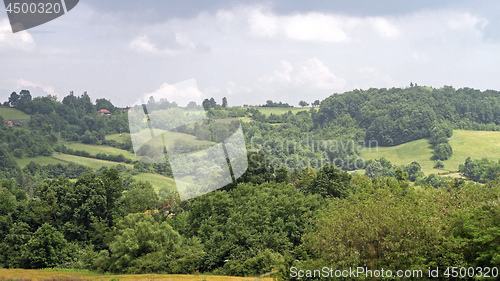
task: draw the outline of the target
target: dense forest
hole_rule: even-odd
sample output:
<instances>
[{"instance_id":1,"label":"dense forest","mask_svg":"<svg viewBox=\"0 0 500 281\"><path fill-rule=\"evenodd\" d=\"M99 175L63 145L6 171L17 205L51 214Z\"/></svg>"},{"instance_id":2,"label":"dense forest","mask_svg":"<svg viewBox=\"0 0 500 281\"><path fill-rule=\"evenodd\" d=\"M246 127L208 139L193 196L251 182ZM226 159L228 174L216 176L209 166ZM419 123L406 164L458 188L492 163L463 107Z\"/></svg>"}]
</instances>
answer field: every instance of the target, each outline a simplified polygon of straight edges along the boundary
<instances>
[{"instance_id":1,"label":"dense forest","mask_svg":"<svg viewBox=\"0 0 500 281\"><path fill-rule=\"evenodd\" d=\"M334 268L360 267L397 270L455 267L473 268L477 277L479 267L500 267L500 196L500 164L490 159L468 159L458 169L464 180L424 174L416 161L397 166L384 158L365 161L359 154L371 145L392 146L426 138L437 163L454 155L448 140L456 129L499 131L500 127L500 92L416 86L405 88L357 90L331 96L322 101L311 102L315 107L298 110L287 104L268 101L264 107L231 107L225 97L220 105L212 98L199 105L191 102L185 110L205 110L209 118L171 129L176 133L189 136L195 145L177 142L172 147L181 154L205 147L203 141L221 142L230 136L241 124L248 149L248 168L242 176L222 189L182 202L175 191L165 189L155 190L149 182L134 180L133 176L144 172L173 178L169 163L145 163L123 155L128 152L153 159L154 153L145 149L134 151L131 139L120 141L107 139L109 135L129 133L128 109L118 108L105 98L92 101L87 93L77 96L71 93L60 101L50 96L33 98L29 92L12 93L3 106L20 110L31 117L17 126L8 126L0 116L0 264L5 268L41 268L56 267L118 273L200 273L242 276L256 276L269 273L283 280L294 279L289 269L314 270L326 266ZM115 162L114 167L95 169L76 163L41 165L35 159L60 154ZM151 99L147 102L158 127L164 126L159 111L177 115L180 108L175 102ZM121 149L124 154L95 153L66 147L63 142ZM262 108L284 108L283 113L264 114ZM321 280L321 276L306 277L301 280ZM18 162L32 159L31 163L23 166Z\"/></svg>"}]
</instances>

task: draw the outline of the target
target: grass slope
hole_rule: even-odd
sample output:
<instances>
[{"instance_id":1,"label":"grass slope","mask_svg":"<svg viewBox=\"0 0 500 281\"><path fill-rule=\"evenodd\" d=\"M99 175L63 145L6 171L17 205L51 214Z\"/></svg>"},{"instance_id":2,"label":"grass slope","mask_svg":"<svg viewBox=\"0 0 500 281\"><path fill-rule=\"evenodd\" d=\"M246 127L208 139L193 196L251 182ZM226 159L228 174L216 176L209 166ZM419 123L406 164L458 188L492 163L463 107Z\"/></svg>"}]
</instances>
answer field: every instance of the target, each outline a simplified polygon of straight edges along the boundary
<instances>
[{"instance_id":1,"label":"grass slope","mask_svg":"<svg viewBox=\"0 0 500 281\"><path fill-rule=\"evenodd\" d=\"M18 165L22 168L23 168L28 165L32 161L39 164L43 166L51 164L67 164L67 162L55 158L51 156L38 156L36 157L26 158L18 159L20 158L15 158Z\"/></svg>"},{"instance_id":2,"label":"grass slope","mask_svg":"<svg viewBox=\"0 0 500 281\"><path fill-rule=\"evenodd\" d=\"M150 182L151 184L154 188L157 193L158 193L161 187L165 187L172 191L176 192L177 190L176 183L175 185L175 180L158 174L144 173L141 174L135 175L134 174L133 178L138 181Z\"/></svg>"},{"instance_id":3,"label":"grass slope","mask_svg":"<svg viewBox=\"0 0 500 281\"><path fill-rule=\"evenodd\" d=\"M110 167L115 166L119 164L125 165L128 169L132 169L133 165L128 164L102 160L71 155L58 153L54 153L52 157L67 163L71 162L82 165L87 166L94 169L99 169L104 166L105 167Z\"/></svg>"},{"instance_id":4,"label":"grass slope","mask_svg":"<svg viewBox=\"0 0 500 281\"><path fill-rule=\"evenodd\" d=\"M26 121L30 119L30 116L19 110L12 108L0 106L0 116L2 116L5 120L20 121L24 120Z\"/></svg>"},{"instance_id":5,"label":"grass slope","mask_svg":"<svg viewBox=\"0 0 500 281\"><path fill-rule=\"evenodd\" d=\"M135 154L128 151L113 147L104 145L93 145L85 144L77 142L63 141L59 141L60 144L64 144L67 148L70 148L74 150L86 151L87 152L94 156L98 154L99 153L118 155L122 154L125 157L133 160L137 160Z\"/></svg>"},{"instance_id":6,"label":"grass slope","mask_svg":"<svg viewBox=\"0 0 500 281\"><path fill-rule=\"evenodd\" d=\"M449 140L453 150L453 156L449 159L443 162L445 169L454 171L458 170L459 165L464 163L466 158L470 156L473 160L486 157L496 161L500 160L500 132L482 131L454 130L452 138ZM361 155L366 161L370 159L378 159L384 157L391 161L394 165L406 165L414 161L419 162L425 174L444 172L444 170L434 169L434 161L430 159L433 154L427 139L422 139L391 147L379 147L377 152L374 148L371 152L365 151Z\"/></svg>"},{"instance_id":7,"label":"grass slope","mask_svg":"<svg viewBox=\"0 0 500 281\"><path fill-rule=\"evenodd\" d=\"M293 107L295 108L289 108L271 107L254 107L257 109L263 114L267 115L268 116L272 113L278 115L284 114L290 111L294 114L301 111L308 111L312 108L308 107L300 108Z\"/></svg>"},{"instance_id":8,"label":"grass slope","mask_svg":"<svg viewBox=\"0 0 500 281\"><path fill-rule=\"evenodd\" d=\"M178 140L184 143L195 146L209 146L213 144L209 141L203 140L198 140L195 136L187 134L169 131L165 136L165 141L168 146L173 145L176 140ZM119 134L106 135L106 140L114 140L118 142L124 142L127 138L130 139L130 133L123 133ZM158 136L148 142L151 144L156 145L163 146L163 142L160 134L166 131L155 129L155 132ZM149 134L149 130L147 130L145 134L143 130L140 135L146 137L150 140Z\"/></svg>"},{"instance_id":9,"label":"grass slope","mask_svg":"<svg viewBox=\"0 0 500 281\"><path fill-rule=\"evenodd\" d=\"M264 281L269 281L274 280L271 278L241 277L216 276L204 275L178 275L156 274L144 274L116 275L100 274L88 272L83 272L64 270L37 270L15 269L0 269L0 278L31 280L91 280L107 280L133 281L137 280L176 281L200 281L204 280L211 281L255 281L259 280Z\"/></svg>"}]
</instances>

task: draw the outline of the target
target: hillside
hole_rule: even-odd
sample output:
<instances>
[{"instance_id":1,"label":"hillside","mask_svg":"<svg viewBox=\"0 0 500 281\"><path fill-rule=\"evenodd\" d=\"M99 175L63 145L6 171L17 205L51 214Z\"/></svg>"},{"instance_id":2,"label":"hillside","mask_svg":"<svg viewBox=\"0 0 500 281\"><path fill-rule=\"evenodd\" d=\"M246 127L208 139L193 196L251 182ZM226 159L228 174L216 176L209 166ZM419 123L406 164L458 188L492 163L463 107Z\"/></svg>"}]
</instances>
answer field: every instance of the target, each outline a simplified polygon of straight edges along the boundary
<instances>
[{"instance_id":1,"label":"hillside","mask_svg":"<svg viewBox=\"0 0 500 281\"><path fill-rule=\"evenodd\" d=\"M27 121L30 119L30 115L27 114L21 111L14 108L4 107L5 106L0 106L0 115L4 120L19 121Z\"/></svg>"},{"instance_id":2,"label":"hillside","mask_svg":"<svg viewBox=\"0 0 500 281\"><path fill-rule=\"evenodd\" d=\"M474 159L480 159L485 157L497 161L500 159L500 132L484 131L458 130L454 130L449 142L453 150L453 154L450 159L443 161L444 169L433 169L434 161L430 159L433 154L427 139L422 139L391 147L379 147L377 151L363 152L361 156L366 160L377 159L384 157L396 165L406 165L414 161L419 162L425 174L436 173L440 173L447 170L456 171L459 165L464 163L467 157Z\"/></svg>"}]
</instances>

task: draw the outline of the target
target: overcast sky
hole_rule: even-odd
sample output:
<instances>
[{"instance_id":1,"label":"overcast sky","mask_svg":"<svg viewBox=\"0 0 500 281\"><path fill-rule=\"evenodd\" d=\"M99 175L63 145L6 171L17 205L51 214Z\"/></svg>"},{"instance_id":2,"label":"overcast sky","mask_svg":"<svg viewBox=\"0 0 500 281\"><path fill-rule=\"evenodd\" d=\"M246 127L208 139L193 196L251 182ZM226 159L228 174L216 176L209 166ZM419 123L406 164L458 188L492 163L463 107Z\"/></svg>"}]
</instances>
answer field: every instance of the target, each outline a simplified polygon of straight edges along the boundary
<instances>
[{"instance_id":1,"label":"overcast sky","mask_svg":"<svg viewBox=\"0 0 500 281\"><path fill-rule=\"evenodd\" d=\"M269 99L297 104L301 100L312 101L354 89L367 89L371 87L407 87L411 82L437 88L447 85L485 90L490 89L500 90L499 68L500 58L500 2L496 1L296 1L191 1L81 0L79 4L67 14L46 24L16 34L12 34L5 10L0 10L0 101L6 101L12 91L30 90L33 96L56 95L61 99L71 91L79 95L86 90L93 100L104 97L121 106L132 105L140 96L169 90L171 85L192 78L196 79L200 91L207 97L213 96L219 102L226 95L230 105L263 104Z\"/></svg>"}]
</instances>

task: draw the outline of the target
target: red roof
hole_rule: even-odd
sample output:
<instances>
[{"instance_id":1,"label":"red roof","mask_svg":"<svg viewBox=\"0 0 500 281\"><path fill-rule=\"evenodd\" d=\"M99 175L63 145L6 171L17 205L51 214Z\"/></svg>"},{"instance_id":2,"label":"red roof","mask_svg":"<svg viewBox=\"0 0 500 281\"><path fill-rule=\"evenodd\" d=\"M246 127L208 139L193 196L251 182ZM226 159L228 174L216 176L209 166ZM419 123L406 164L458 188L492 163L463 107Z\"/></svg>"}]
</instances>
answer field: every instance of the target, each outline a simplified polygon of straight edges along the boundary
<instances>
[{"instance_id":1,"label":"red roof","mask_svg":"<svg viewBox=\"0 0 500 281\"><path fill-rule=\"evenodd\" d=\"M101 109L99 112L99 113L110 114L111 114L111 112L105 109Z\"/></svg>"}]
</instances>

